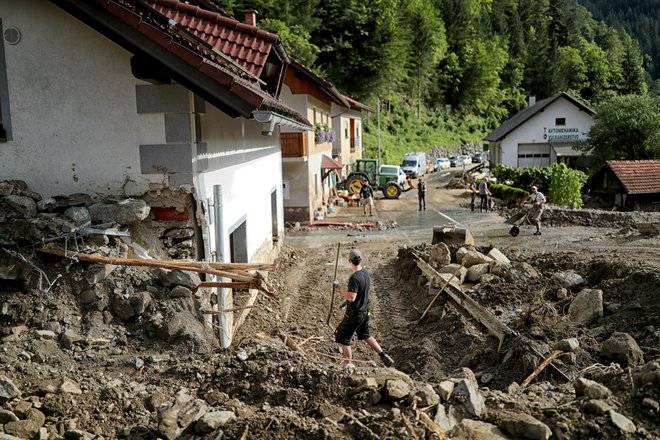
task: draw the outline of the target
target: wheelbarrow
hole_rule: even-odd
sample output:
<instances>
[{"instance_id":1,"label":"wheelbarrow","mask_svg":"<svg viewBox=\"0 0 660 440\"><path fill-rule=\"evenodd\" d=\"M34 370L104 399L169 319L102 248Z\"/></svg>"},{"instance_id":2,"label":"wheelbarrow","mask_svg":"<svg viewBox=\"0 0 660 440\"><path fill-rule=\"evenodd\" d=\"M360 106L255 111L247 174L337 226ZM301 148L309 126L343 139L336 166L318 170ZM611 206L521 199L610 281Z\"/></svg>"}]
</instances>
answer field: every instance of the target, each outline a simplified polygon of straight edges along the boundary
<instances>
[{"instance_id":1,"label":"wheelbarrow","mask_svg":"<svg viewBox=\"0 0 660 440\"><path fill-rule=\"evenodd\" d=\"M447 225L443 226L433 226L433 232L432 245L441 242L446 244L469 245L475 246L475 240L467 227L457 226L449 226Z\"/></svg>"},{"instance_id":2,"label":"wheelbarrow","mask_svg":"<svg viewBox=\"0 0 660 440\"><path fill-rule=\"evenodd\" d=\"M512 225L511 230L510 228L509 234L514 237L518 236L520 232L520 227L525 224L531 224L529 218L531 213L531 209L519 212L508 218L504 223Z\"/></svg>"}]
</instances>

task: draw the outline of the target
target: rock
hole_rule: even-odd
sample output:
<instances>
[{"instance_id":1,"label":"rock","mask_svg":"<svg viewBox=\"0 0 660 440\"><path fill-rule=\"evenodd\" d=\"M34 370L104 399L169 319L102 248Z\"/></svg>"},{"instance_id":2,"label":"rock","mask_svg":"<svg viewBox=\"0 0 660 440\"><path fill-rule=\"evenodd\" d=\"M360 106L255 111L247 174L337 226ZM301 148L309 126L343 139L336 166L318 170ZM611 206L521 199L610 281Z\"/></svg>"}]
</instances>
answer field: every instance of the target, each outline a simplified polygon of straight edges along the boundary
<instances>
[{"instance_id":1,"label":"rock","mask_svg":"<svg viewBox=\"0 0 660 440\"><path fill-rule=\"evenodd\" d=\"M144 200L132 199L127 199L114 204L106 204L100 203L92 205L88 208L93 224L104 223L117 223L121 225L128 225L146 219L150 213L150 209Z\"/></svg>"},{"instance_id":2,"label":"rock","mask_svg":"<svg viewBox=\"0 0 660 440\"><path fill-rule=\"evenodd\" d=\"M634 370L633 375L633 381L636 387L641 387L647 384L652 383L660 383L660 362L650 362Z\"/></svg>"},{"instance_id":3,"label":"rock","mask_svg":"<svg viewBox=\"0 0 660 440\"><path fill-rule=\"evenodd\" d=\"M105 264L94 264L89 266L85 272L85 278L88 284L92 286L104 280L116 269L117 265Z\"/></svg>"},{"instance_id":4,"label":"rock","mask_svg":"<svg viewBox=\"0 0 660 440\"><path fill-rule=\"evenodd\" d=\"M195 432L202 434L207 434L217 430L225 426L236 419L236 415L231 411L215 411L204 414L195 425Z\"/></svg>"},{"instance_id":5,"label":"rock","mask_svg":"<svg viewBox=\"0 0 660 440\"><path fill-rule=\"evenodd\" d=\"M584 395L592 399L606 399L611 396L611 392L608 388L603 385L591 380L584 378L580 378L573 383L573 385L577 396Z\"/></svg>"},{"instance_id":6,"label":"rock","mask_svg":"<svg viewBox=\"0 0 660 440\"><path fill-rule=\"evenodd\" d=\"M629 334L620 332L614 332L610 338L603 343L601 350L601 356L607 360L619 363L623 366L636 366L644 363L643 354L639 346L633 338Z\"/></svg>"},{"instance_id":7,"label":"rock","mask_svg":"<svg viewBox=\"0 0 660 440\"><path fill-rule=\"evenodd\" d=\"M438 383L438 394L442 401L446 402L450 398L454 388L456 384L452 381L446 380Z\"/></svg>"},{"instance_id":8,"label":"rock","mask_svg":"<svg viewBox=\"0 0 660 440\"><path fill-rule=\"evenodd\" d=\"M558 341L555 345L555 349L567 352L571 352L575 350L580 346L579 342L577 338L567 338L569 339L565 339Z\"/></svg>"},{"instance_id":9,"label":"rock","mask_svg":"<svg viewBox=\"0 0 660 440\"><path fill-rule=\"evenodd\" d=\"M511 267L506 273L503 277L508 281L514 283L521 283L529 281L529 280L539 278L539 274L533 266L528 263L524 262L515 262Z\"/></svg>"},{"instance_id":10,"label":"rock","mask_svg":"<svg viewBox=\"0 0 660 440\"><path fill-rule=\"evenodd\" d=\"M18 437L5 433L0 432L0 440L23 440L22 438Z\"/></svg>"},{"instance_id":11,"label":"rock","mask_svg":"<svg viewBox=\"0 0 660 440\"><path fill-rule=\"evenodd\" d=\"M583 406L583 410L588 413L599 415L604 414L611 410L612 408L608 403L602 400L598 399L589 399Z\"/></svg>"},{"instance_id":12,"label":"rock","mask_svg":"<svg viewBox=\"0 0 660 440\"><path fill-rule=\"evenodd\" d=\"M79 385L74 381L65 377L61 378L44 380L37 384L37 388L41 394L45 394L49 393L56 394L62 393L75 394L79 395L83 393L82 392Z\"/></svg>"},{"instance_id":13,"label":"rock","mask_svg":"<svg viewBox=\"0 0 660 440\"><path fill-rule=\"evenodd\" d=\"M22 394L20 391L12 381L8 377L4 375L0 375L0 402L18 397Z\"/></svg>"},{"instance_id":14,"label":"rock","mask_svg":"<svg viewBox=\"0 0 660 440\"><path fill-rule=\"evenodd\" d=\"M491 258L493 261L502 263L507 264L511 264L511 260L507 257L500 251L496 248L493 248L488 252L487 257Z\"/></svg>"},{"instance_id":15,"label":"rock","mask_svg":"<svg viewBox=\"0 0 660 440\"><path fill-rule=\"evenodd\" d=\"M613 410L610 410L609 413L611 419L614 425L618 427L622 432L627 433L634 433L637 429L634 423L629 419L623 415Z\"/></svg>"},{"instance_id":16,"label":"rock","mask_svg":"<svg viewBox=\"0 0 660 440\"><path fill-rule=\"evenodd\" d=\"M11 195L14 189L14 186L8 182L0 182L0 196L7 196Z\"/></svg>"},{"instance_id":17,"label":"rock","mask_svg":"<svg viewBox=\"0 0 660 440\"><path fill-rule=\"evenodd\" d=\"M586 283L586 280L580 275L572 271L566 271L562 272L559 272L552 275L552 280L556 281L564 288L571 290L580 286Z\"/></svg>"},{"instance_id":18,"label":"rock","mask_svg":"<svg viewBox=\"0 0 660 440\"><path fill-rule=\"evenodd\" d=\"M64 216L73 222L77 226L82 226L91 222L91 219L89 211L86 207L71 207L64 211Z\"/></svg>"},{"instance_id":19,"label":"rock","mask_svg":"<svg viewBox=\"0 0 660 440\"><path fill-rule=\"evenodd\" d=\"M468 413L476 417L480 417L484 413L486 408L484 399L478 389L476 383L468 379L462 379L456 384L451 397L462 401Z\"/></svg>"},{"instance_id":20,"label":"rock","mask_svg":"<svg viewBox=\"0 0 660 440\"><path fill-rule=\"evenodd\" d=\"M426 384L414 394L421 399L418 404L418 406L423 407L427 407L435 405L440 402L440 398L433 388L430 384Z\"/></svg>"},{"instance_id":21,"label":"rock","mask_svg":"<svg viewBox=\"0 0 660 440\"><path fill-rule=\"evenodd\" d=\"M194 236L194 228L173 228L166 231L163 236L167 238L180 239L190 238Z\"/></svg>"},{"instance_id":22,"label":"rock","mask_svg":"<svg viewBox=\"0 0 660 440\"><path fill-rule=\"evenodd\" d=\"M478 421L476 420L464 419L448 434L452 440L508 440L508 437L496 426L489 423Z\"/></svg>"},{"instance_id":23,"label":"rock","mask_svg":"<svg viewBox=\"0 0 660 440\"><path fill-rule=\"evenodd\" d=\"M455 279L459 280L461 284L464 282L467 274L467 269L457 264L450 264L439 269L438 269L437 273L455 274L454 280Z\"/></svg>"},{"instance_id":24,"label":"rock","mask_svg":"<svg viewBox=\"0 0 660 440\"><path fill-rule=\"evenodd\" d=\"M562 287L557 290L555 295L557 300L563 300L567 298L569 294L567 289Z\"/></svg>"},{"instance_id":25,"label":"rock","mask_svg":"<svg viewBox=\"0 0 660 440\"><path fill-rule=\"evenodd\" d=\"M369 393L368 397L368 401L371 405L375 405L379 403L382 399L383 398L382 394L378 391L374 390Z\"/></svg>"},{"instance_id":26,"label":"rock","mask_svg":"<svg viewBox=\"0 0 660 440\"><path fill-rule=\"evenodd\" d=\"M193 296L193 292L189 289L187 287L181 286L176 286L170 291L169 296L171 298L189 298Z\"/></svg>"},{"instance_id":27,"label":"rock","mask_svg":"<svg viewBox=\"0 0 660 440\"><path fill-rule=\"evenodd\" d=\"M481 277L485 274L487 274L490 268L490 265L486 263L482 264L476 264L472 266L468 269L466 277L468 281L475 283L480 281Z\"/></svg>"},{"instance_id":28,"label":"rock","mask_svg":"<svg viewBox=\"0 0 660 440\"><path fill-rule=\"evenodd\" d=\"M603 292L599 289L585 289L578 293L577 295L571 303L568 311L569 319L574 322L586 325L596 321L603 316Z\"/></svg>"},{"instance_id":29,"label":"rock","mask_svg":"<svg viewBox=\"0 0 660 440\"><path fill-rule=\"evenodd\" d=\"M490 264L493 260L492 258L488 257L475 249L469 248L461 248L457 251L456 256L457 262L467 268L469 268L476 264Z\"/></svg>"},{"instance_id":30,"label":"rock","mask_svg":"<svg viewBox=\"0 0 660 440\"><path fill-rule=\"evenodd\" d=\"M507 274L511 270L512 266L511 264L501 262L497 261L490 262L490 272L491 274L499 277L506 278Z\"/></svg>"},{"instance_id":31,"label":"rock","mask_svg":"<svg viewBox=\"0 0 660 440\"><path fill-rule=\"evenodd\" d=\"M40 200L42 201L37 202L37 210L40 212L50 212L54 210L57 206L57 201L55 198L49 197L47 198Z\"/></svg>"},{"instance_id":32,"label":"rock","mask_svg":"<svg viewBox=\"0 0 660 440\"><path fill-rule=\"evenodd\" d=\"M168 404L162 405L158 408L158 431L168 440L173 440L180 437L183 432L187 430L189 426L201 419L208 411L206 403L199 399L194 398L188 394L187 390L181 389L177 394L174 402Z\"/></svg>"},{"instance_id":33,"label":"rock","mask_svg":"<svg viewBox=\"0 0 660 440\"><path fill-rule=\"evenodd\" d=\"M157 275L159 280L165 287L182 286L186 287L194 292L197 290L201 280L198 275L193 272L190 272L178 270L166 271L168 270L160 270Z\"/></svg>"},{"instance_id":34,"label":"rock","mask_svg":"<svg viewBox=\"0 0 660 440\"><path fill-rule=\"evenodd\" d=\"M434 245L431 249L429 253L429 263L437 267L442 267L447 265L451 263L451 255L448 247L445 243L441 243L441 242Z\"/></svg>"},{"instance_id":35,"label":"rock","mask_svg":"<svg viewBox=\"0 0 660 440\"><path fill-rule=\"evenodd\" d=\"M394 400L398 400L402 399L406 397L410 394L411 390L410 385L404 381L399 379L392 379L386 381L385 386L385 390L386 396L390 399Z\"/></svg>"},{"instance_id":36,"label":"rock","mask_svg":"<svg viewBox=\"0 0 660 440\"><path fill-rule=\"evenodd\" d=\"M343 408L331 404L325 401L319 405L318 410L319 414L323 417L327 418L335 422L338 422L342 420L346 414Z\"/></svg>"},{"instance_id":37,"label":"rock","mask_svg":"<svg viewBox=\"0 0 660 440\"><path fill-rule=\"evenodd\" d=\"M19 419L13 412L5 409L0 409L0 425L2 425L12 421L18 421Z\"/></svg>"},{"instance_id":38,"label":"rock","mask_svg":"<svg viewBox=\"0 0 660 440\"><path fill-rule=\"evenodd\" d=\"M30 420L20 420L16 421L9 422L4 425L4 431L8 434L24 439L30 439L38 433L41 426L37 425L36 421Z\"/></svg>"},{"instance_id":39,"label":"rock","mask_svg":"<svg viewBox=\"0 0 660 440\"><path fill-rule=\"evenodd\" d=\"M455 416L455 412L451 406L449 412L447 412L444 405L440 404L439 403L437 411L434 418L435 423L436 423L442 428L444 432L448 432L452 430L459 422Z\"/></svg>"},{"instance_id":40,"label":"rock","mask_svg":"<svg viewBox=\"0 0 660 440\"><path fill-rule=\"evenodd\" d=\"M64 438L67 440L92 440L98 437L97 436L88 432L82 430L74 429L67 429L64 434Z\"/></svg>"},{"instance_id":41,"label":"rock","mask_svg":"<svg viewBox=\"0 0 660 440\"><path fill-rule=\"evenodd\" d=\"M509 411L503 411L498 414L499 420L498 425L502 430L515 438L522 438L534 440L547 440L552 436L552 432L548 426L536 419L530 415L518 413L514 413Z\"/></svg>"},{"instance_id":42,"label":"rock","mask_svg":"<svg viewBox=\"0 0 660 440\"><path fill-rule=\"evenodd\" d=\"M81 341L83 338L79 335L72 329L67 329L60 337L60 345L64 348L71 349L75 343Z\"/></svg>"},{"instance_id":43,"label":"rock","mask_svg":"<svg viewBox=\"0 0 660 440\"><path fill-rule=\"evenodd\" d=\"M14 210L26 218L31 218L36 216L37 212L37 207L36 203L32 198L23 196L14 195L4 196L3 201Z\"/></svg>"}]
</instances>

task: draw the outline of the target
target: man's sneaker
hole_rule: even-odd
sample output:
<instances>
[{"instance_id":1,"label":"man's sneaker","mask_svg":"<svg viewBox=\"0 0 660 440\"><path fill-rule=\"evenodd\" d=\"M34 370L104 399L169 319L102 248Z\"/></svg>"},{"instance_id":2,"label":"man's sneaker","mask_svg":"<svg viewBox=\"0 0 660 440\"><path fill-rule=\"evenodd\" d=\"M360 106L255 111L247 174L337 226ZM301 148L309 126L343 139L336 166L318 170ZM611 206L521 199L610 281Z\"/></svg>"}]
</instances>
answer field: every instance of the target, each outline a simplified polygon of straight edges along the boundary
<instances>
[{"instance_id":1,"label":"man's sneaker","mask_svg":"<svg viewBox=\"0 0 660 440\"><path fill-rule=\"evenodd\" d=\"M393 365L394 365L394 361L387 353L383 352L381 352L380 355L380 357L385 366L390 367Z\"/></svg>"},{"instance_id":2,"label":"man's sneaker","mask_svg":"<svg viewBox=\"0 0 660 440\"><path fill-rule=\"evenodd\" d=\"M533 235L541 235L541 232L540 231L536 231Z\"/></svg>"}]
</instances>

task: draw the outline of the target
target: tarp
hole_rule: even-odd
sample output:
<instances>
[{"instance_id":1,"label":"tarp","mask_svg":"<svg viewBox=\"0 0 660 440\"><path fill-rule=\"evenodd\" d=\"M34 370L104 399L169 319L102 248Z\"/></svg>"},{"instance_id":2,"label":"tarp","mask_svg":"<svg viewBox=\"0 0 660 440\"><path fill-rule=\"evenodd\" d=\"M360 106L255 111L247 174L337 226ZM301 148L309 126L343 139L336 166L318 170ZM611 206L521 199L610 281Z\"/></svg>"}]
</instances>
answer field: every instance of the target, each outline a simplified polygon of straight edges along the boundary
<instances>
[{"instance_id":1,"label":"tarp","mask_svg":"<svg viewBox=\"0 0 660 440\"><path fill-rule=\"evenodd\" d=\"M321 165L321 169L342 169L343 165L339 162L326 155L323 155Z\"/></svg>"}]
</instances>

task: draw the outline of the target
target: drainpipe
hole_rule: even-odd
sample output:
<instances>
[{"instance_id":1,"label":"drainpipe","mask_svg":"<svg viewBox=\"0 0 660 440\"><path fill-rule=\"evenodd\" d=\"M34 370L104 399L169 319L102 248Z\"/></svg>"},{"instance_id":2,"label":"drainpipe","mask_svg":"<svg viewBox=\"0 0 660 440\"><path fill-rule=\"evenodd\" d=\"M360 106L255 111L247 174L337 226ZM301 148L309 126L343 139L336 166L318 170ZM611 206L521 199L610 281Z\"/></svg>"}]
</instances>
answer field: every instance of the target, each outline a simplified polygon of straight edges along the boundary
<instances>
[{"instance_id":1,"label":"drainpipe","mask_svg":"<svg viewBox=\"0 0 660 440\"><path fill-rule=\"evenodd\" d=\"M224 244L223 209L222 185L213 185L214 203L215 229L215 240L216 262L224 262ZM231 343L232 337L227 314L219 313L219 337L222 348L228 348ZM228 304L229 296L229 288L217 288L216 292L218 300L218 310L224 310L232 307ZM223 282L229 281L225 278L220 278L216 281Z\"/></svg>"}]
</instances>

